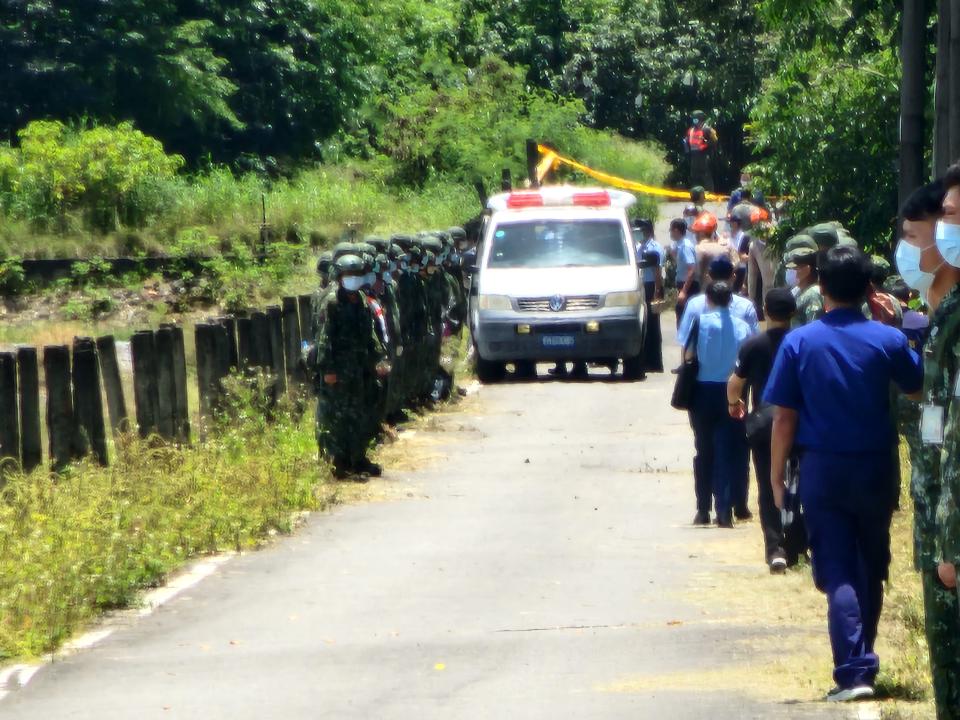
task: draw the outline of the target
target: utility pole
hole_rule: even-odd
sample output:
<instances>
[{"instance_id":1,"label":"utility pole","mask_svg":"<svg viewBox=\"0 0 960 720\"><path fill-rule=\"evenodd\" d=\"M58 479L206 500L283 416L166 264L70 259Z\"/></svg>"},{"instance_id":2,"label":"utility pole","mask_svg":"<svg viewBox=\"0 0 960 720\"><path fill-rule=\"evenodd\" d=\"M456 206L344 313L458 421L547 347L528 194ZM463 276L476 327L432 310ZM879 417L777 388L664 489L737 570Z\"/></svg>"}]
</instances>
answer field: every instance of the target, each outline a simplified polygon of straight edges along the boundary
<instances>
[{"instance_id":1,"label":"utility pole","mask_svg":"<svg viewBox=\"0 0 960 720\"><path fill-rule=\"evenodd\" d=\"M924 150L926 143L924 124L924 112L926 105L925 59L925 35L927 15L925 0L903 0L900 50L902 69L900 123L899 194L899 203L901 207L909 195L927 179L924 164Z\"/></svg>"}]
</instances>

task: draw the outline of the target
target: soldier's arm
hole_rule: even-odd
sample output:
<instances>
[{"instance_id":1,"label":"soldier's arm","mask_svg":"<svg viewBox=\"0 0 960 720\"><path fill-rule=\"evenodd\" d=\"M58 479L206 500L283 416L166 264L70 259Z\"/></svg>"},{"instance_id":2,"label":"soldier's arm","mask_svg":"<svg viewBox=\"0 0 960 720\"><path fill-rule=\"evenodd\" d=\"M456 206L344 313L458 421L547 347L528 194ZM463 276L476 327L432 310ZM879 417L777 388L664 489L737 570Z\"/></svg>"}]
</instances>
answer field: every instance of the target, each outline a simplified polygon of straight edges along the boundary
<instances>
[{"instance_id":1,"label":"soldier's arm","mask_svg":"<svg viewBox=\"0 0 960 720\"><path fill-rule=\"evenodd\" d=\"M940 456L941 492L936 514L935 556L939 558L945 563L953 566L950 570L955 574L955 567L960 564L960 495L960 398L952 397L954 389L952 382L950 389L951 397L945 413L944 439ZM954 352L960 354L960 343Z\"/></svg>"}]
</instances>

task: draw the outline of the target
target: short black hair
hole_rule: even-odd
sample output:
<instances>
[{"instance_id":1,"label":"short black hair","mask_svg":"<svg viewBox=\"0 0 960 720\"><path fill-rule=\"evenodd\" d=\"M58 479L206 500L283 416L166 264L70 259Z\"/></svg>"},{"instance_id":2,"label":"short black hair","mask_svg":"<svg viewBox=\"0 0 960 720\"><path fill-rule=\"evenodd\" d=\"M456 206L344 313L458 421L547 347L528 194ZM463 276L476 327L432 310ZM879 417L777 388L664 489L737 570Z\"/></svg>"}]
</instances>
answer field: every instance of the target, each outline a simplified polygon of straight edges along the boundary
<instances>
[{"instance_id":1,"label":"short black hair","mask_svg":"<svg viewBox=\"0 0 960 720\"><path fill-rule=\"evenodd\" d=\"M943 213L942 206L947 188L946 177L934 181L918 188L908 197L901 209L901 216L904 220L919 221L938 219ZM954 166L950 169L956 168L960 175L960 167ZM960 185L960 177L956 183Z\"/></svg>"},{"instance_id":2,"label":"short black hair","mask_svg":"<svg viewBox=\"0 0 960 720\"><path fill-rule=\"evenodd\" d=\"M732 289L729 283L721 280L708 285L706 292L706 296L710 303L718 307L728 307L731 301L732 295Z\"/></svg>"},{"instance_id":3,"label":"short black hair","mask_svg":"<svg viewBox=\"0 0 960 720\"><path fill-rule=\"evenodd\" d=\"M791 291L786 288L772 288L766 295L764 299L764 309L767 316L774 321L784 322L790 320L795 313L797 308L796 299Z\"/></svg>"},{"instance_id":4,"label":"short black hair","mask_svg":"<svg viewBox=\"0 0 960 720\"><path fill-rule=\"evenodd\" d=\"M685 233L687 228L684 220L680 218L676 218L671 221L670 226L670 231L677 230Z\"/></svg>"},{"instance_id":5,"label":"short black hair","mask_svg":"<svg viewBox=\"0 0 960 720\"><path fill-rule=\"evenodd\" d=\"M944 175L943 182L945 191L951 189L960 185L960 160L949 167Z\"/></svg>"},{"instance_id":6,"label":"short black hair","mask_svg":"<svg viewBox=\"0 0 960 720\"><path fill-rule=\"evenodd\" d=\"M901 279L896 280L890 289L890 294L897 299L905 303L909 302L911 298L911 288Z\"/></svg>"},{"instance_id":7,"label":"short black hair","mask_svg":"<svg viewBox=\"0 0 960 720\"><path fill-rule=\"evenodd\" d=\"M854 304L865 296L870 282L872 266L870 260L857 248L850 246L838 246L828 250L820 263L819 274L820 283L825 294L834 301L844 304Z\"/></svg>"}]
</instances>

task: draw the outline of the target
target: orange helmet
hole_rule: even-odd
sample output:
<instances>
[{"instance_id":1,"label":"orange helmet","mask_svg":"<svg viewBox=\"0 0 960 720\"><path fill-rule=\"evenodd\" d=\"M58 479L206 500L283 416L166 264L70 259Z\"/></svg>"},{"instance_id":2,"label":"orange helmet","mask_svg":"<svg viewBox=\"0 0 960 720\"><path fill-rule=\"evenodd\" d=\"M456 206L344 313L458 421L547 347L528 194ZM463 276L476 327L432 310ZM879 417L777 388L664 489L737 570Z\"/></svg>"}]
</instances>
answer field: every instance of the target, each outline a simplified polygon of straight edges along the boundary
<instances>
[{"instance_id":1,"label":"orange helmet","mask_svg":"<svg viewBox=\"0 0 960 720\"><path fill-rule=\"evenodd\" d=\"M709 212L702 212L696 219L690 229L695 233L713 234L717 230L718 222L716 216Z\"/></svg>"}]
</instances>

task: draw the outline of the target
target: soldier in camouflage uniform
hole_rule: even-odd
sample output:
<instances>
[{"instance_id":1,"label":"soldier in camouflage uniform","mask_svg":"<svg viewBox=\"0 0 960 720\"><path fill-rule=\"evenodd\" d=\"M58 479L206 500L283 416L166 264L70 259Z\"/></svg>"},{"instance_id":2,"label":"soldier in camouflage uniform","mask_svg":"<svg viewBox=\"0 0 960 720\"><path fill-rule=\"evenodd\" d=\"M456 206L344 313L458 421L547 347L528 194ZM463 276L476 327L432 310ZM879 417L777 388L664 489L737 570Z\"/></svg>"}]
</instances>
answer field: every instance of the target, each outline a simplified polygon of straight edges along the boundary
<instances>
[{"instance_id":1,"label":"soldier in camouflage uniform","mask_svg":"<svg viewBox=\"0 0 960 720\"><path fill-rule=\"evenodd\" d=\"M915 564L922 577L926 626L938 720L960 720L960 603L957 596L955 567L960 560L960 515L957 503L960 492L960 401L957 394L960 371L960 271L943 261L936 243L934 232L939 215L937 200L944 197L944 186L938 182L919 189L909 198L902 211L904 235L897 250L897 266L905 281L921 293L932 312L929 335L924 347L925 386L915 414L921 416L907 434L912 466L911 490L915 506L914 525ZM955 185L951 188L956 214L954 222L960 224L960 168L954 171Z\"/></svg>"},{"instance_id":2,"label":"soldier in camouflage uniform","mask_svg":"<svg viewBox=\"0 0 960 720\"><path fill-rule=\"evenodd\" d=\"M807 235L796 235L788 241L784 261L789 274L792 270L796 275L796 283L793 289L797 302L797 311L792 320L792 330L821 318L825 312L822 294L818 282L817 267L818 247L813 238Z\"/></svg>"},{"instance_id":3,"label":"soldier in camouflage uniform","mask_svg":"<svg viewBox=\"0 0 960 720\"><path fill-rule=\"evenodd\" d=\"M420 379L420 395L423 401L428 401L440 366L444 328L444 316L449 303L449 289L440 265L440 256L442 252L442 245L438 239L431 237L424 240L426 261L423 269L427 302L428 335L425 351L425 359Z\"/></svg>"},{"instance_id":4,"label":"soldier in camouflage uniform","mask_svg":"<svg viewBox=\"0 0 960 720\"><path fill-rule=\"evenodd\" d=\"M377 378L385 377L389 370L385 352L377 333L373 315L366 297L362 290L366 277L363 262L359 256L347 254L337 260L336 265L340 280L337 291L326 298L322 311L325 318L316 340L316 349L312 367L318 388L317 436L320 449L332 463L336 477L343 478L353 473L380 475L381 468L368 460L366 454L378 428L379 421L374 390Z\"/></svg>"},{"instance_id":5,"label":"soldier in camouflage uniform","mask_svg":"<svg viewBox=\"0 0 960 720\"><path fill-rule=\"evenodd\" d=\"M405 401L411 405L417 405L420 393L419 372L425 360L425 351L428 335L426 285L421 269L423 254L421 247L408 237L401 237L400 247L406 250L409 260L404 271L398 280L398 301L400 305L402 336L402 344L404 348L404 368L403 385Z\"/></svg>"}]
</instances>

